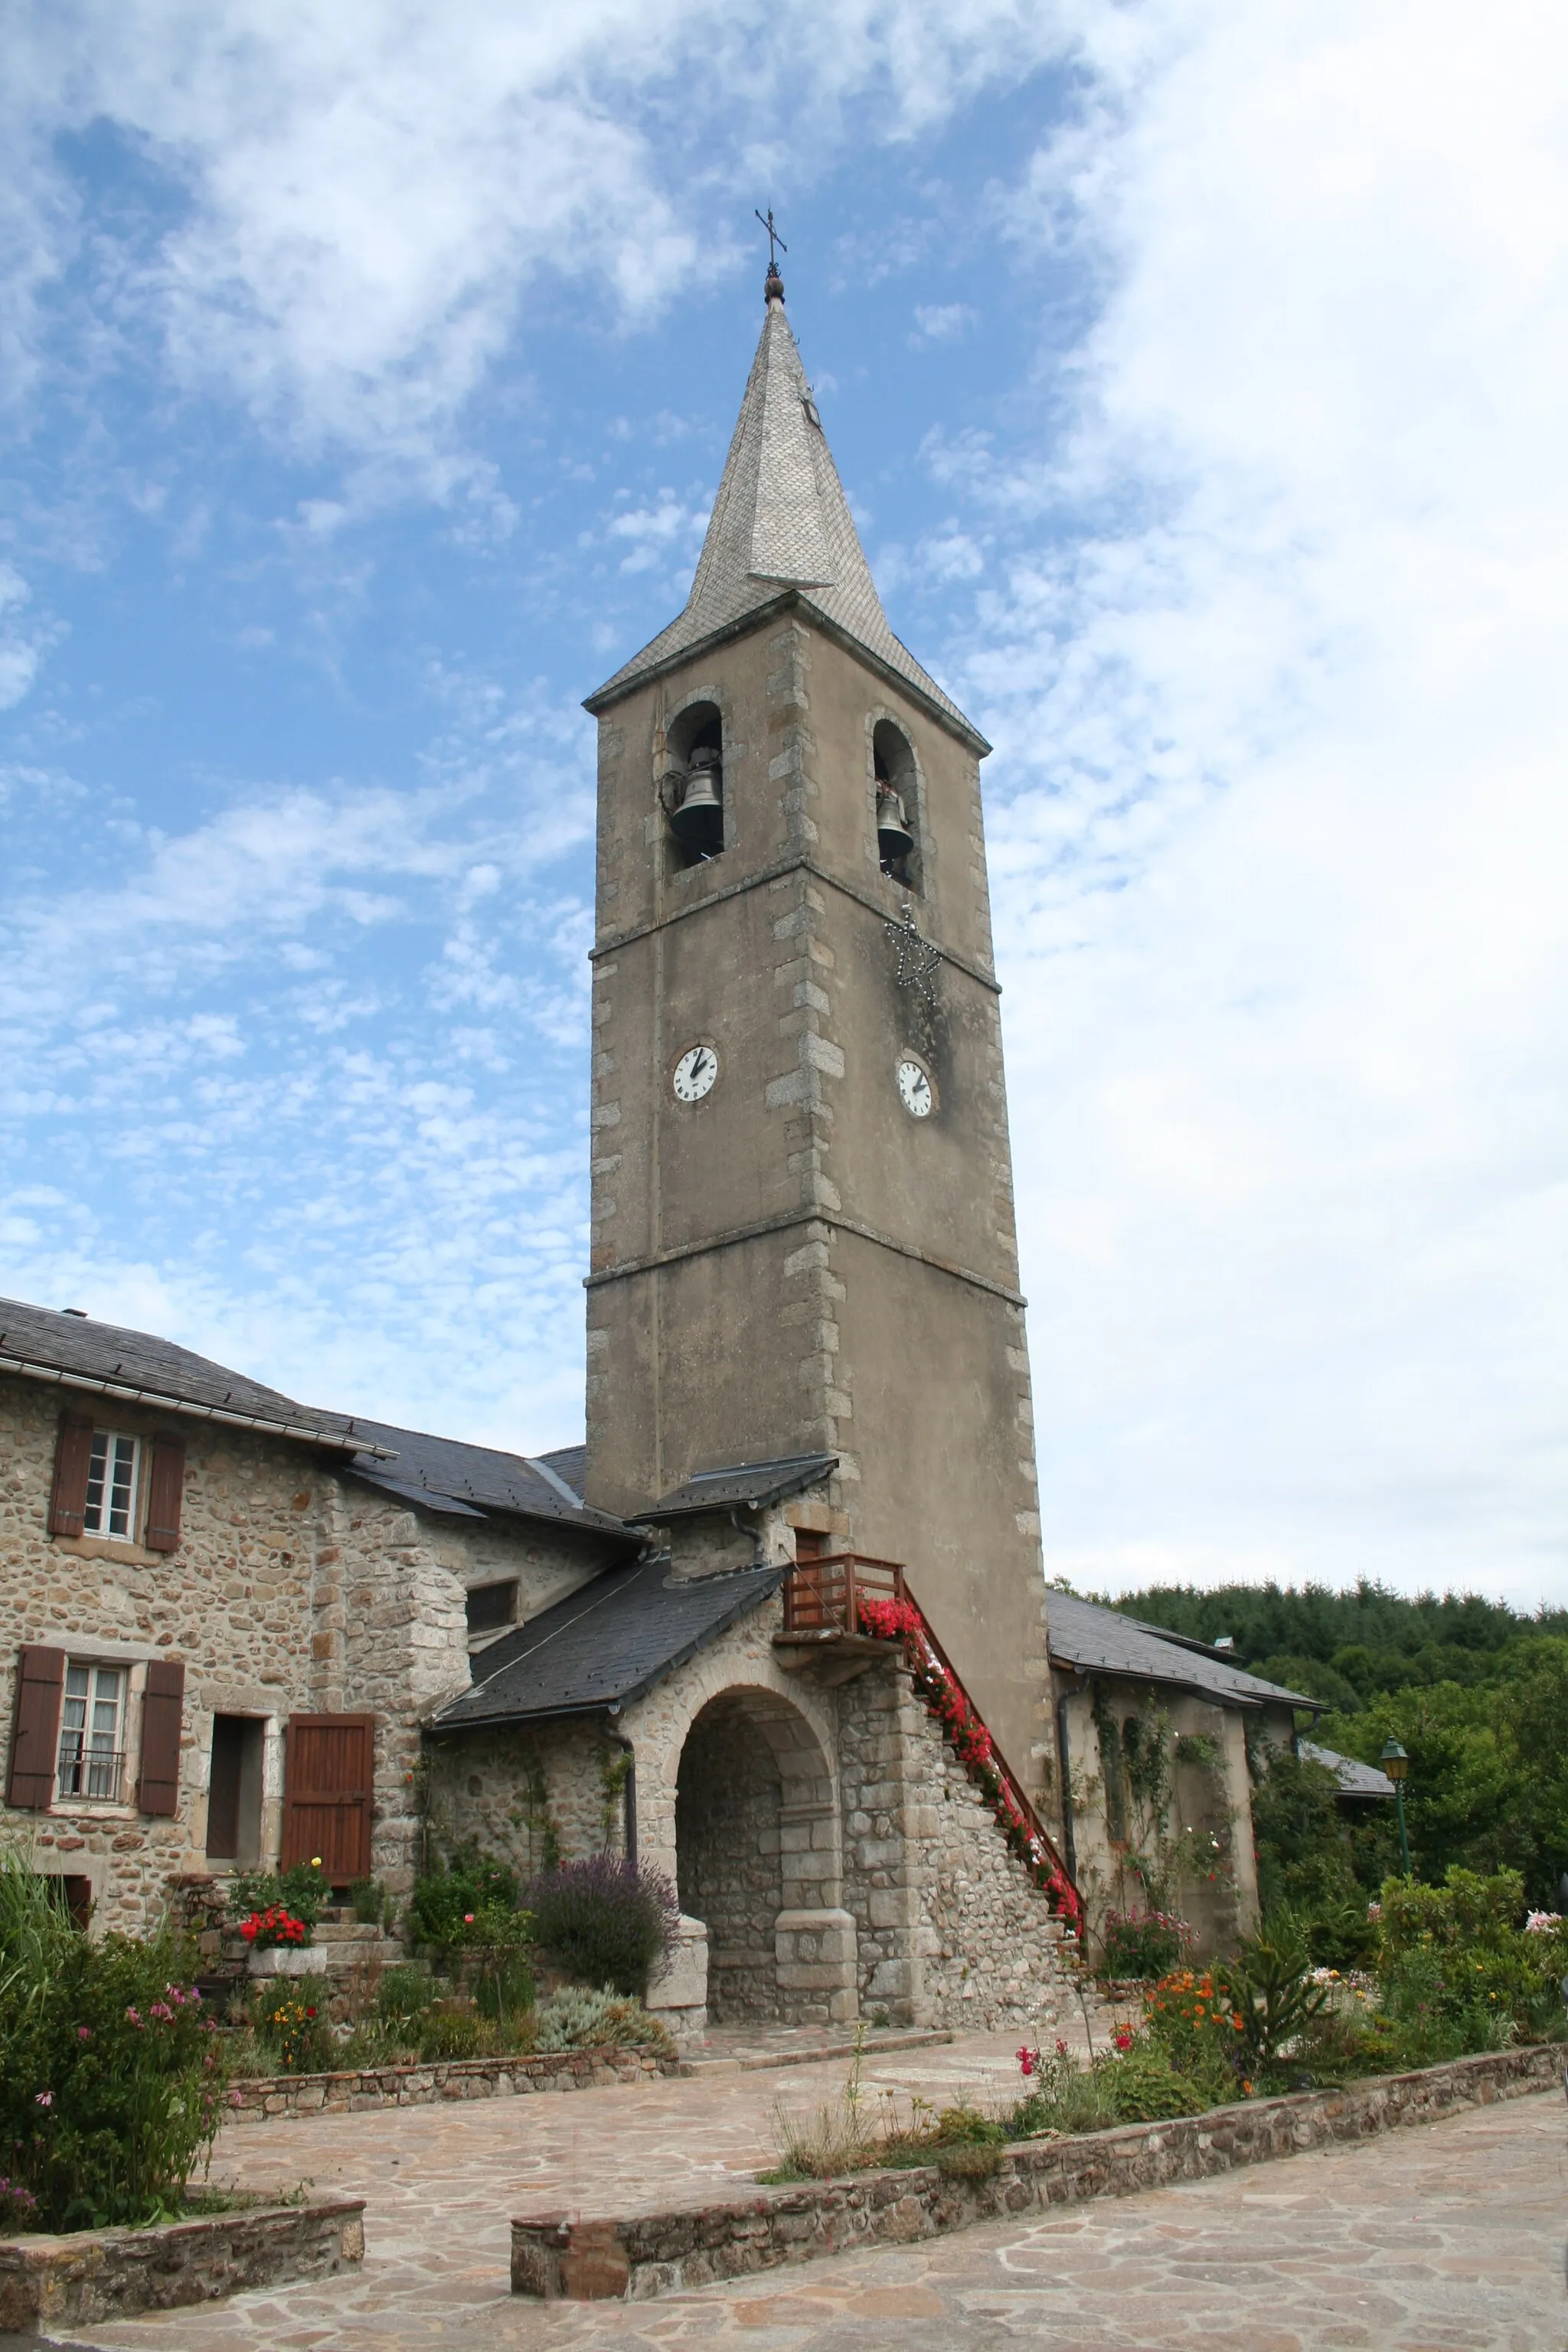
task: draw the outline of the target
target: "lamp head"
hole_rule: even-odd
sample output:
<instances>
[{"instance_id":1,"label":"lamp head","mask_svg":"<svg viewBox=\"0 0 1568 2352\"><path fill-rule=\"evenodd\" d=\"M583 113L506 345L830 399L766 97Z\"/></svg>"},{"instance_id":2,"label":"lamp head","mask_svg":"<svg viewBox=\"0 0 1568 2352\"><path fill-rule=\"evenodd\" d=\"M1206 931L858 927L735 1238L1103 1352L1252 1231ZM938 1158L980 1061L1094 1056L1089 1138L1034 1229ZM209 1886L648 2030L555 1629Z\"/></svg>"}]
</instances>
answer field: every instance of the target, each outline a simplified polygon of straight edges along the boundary
<instances>
[{"instance_id":1,"label":"lamp head","mask_svg":"<svg viewBox=\"0 0 1568 2352\"><path fill-rule=\"evenodd\" d=\"M1409 1761L1407 1753L1397 1740L1391 1736L1385 1741L1380 1753L1380 1759L1385 1775L1396 1784L1408 1776Z\"/></svg>"}]
</instances>

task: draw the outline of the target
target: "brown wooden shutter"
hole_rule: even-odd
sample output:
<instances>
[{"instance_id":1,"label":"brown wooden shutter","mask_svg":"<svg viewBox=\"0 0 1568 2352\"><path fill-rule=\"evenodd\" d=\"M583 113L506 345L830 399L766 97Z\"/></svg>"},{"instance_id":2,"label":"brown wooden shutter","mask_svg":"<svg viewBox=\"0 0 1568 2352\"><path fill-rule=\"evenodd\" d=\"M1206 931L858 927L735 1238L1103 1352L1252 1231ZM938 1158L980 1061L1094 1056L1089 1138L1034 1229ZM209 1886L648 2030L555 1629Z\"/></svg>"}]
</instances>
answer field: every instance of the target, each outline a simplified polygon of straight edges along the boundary
<instances>
[{"instance_id":1,"label":"brown wooden shutter","mask_svg":"<svg viewBox=\"0 0 1568 2352\"><path fill-rule=\"evenodd\" d=\"M184 1468L184 1444L179 1437L159 1434L152 1443L149 1506L145 1539L146 1547L166 1552L173 1552L179 1545Z\"/></svg>"},{"instance_id":2,"label":"brown wooden shutter","mask_svg":"<svg viewBox=\"0 0 1568 2352\"><path fill-rule=\"evenodd\" d=\"M49 1533L59 1536L79 1537L83 1534L92 1435L91 1421L66 1412L59 1420L48 1520Z\"/></svg>"},{"instance_id":3,"label":"brown wooden shutter","mask_svg":"<svg viewBox=\"0 0 1568 2352\"><path fill-rule=\"evenodd\" d=\"M5 1801L12 1806L46 1810L52 1802L56 1778L58 1734L66 1657L63 1650L26 1645L20 1650Z\"/></svg>"},{"instance_id":4,"label":"brown wooden shutter","mask_svg":"<svg viewBox=\"0 0 1568 2352\"><path fill-rule=\"evenodd\" d=\"M174 1816L177 1811L181 1773L181 1745L185 1671L183 1664L157 1660L149 1665L143 1703L138 1807L143 1813Z\"/></svg>"},{"instance_id":5,"label":"brown wooden shutter","mask_svg":"<svg viewBox=\"0 0 1568 2352\"><path fill-rule=\"evenodd\" d=\"M323 1877L331 1885L343 1885L370 1874L374 1717L369 1715L294 1715L289 1722L281 1867L321 1858Z\"/></svg>"}]
</instances>

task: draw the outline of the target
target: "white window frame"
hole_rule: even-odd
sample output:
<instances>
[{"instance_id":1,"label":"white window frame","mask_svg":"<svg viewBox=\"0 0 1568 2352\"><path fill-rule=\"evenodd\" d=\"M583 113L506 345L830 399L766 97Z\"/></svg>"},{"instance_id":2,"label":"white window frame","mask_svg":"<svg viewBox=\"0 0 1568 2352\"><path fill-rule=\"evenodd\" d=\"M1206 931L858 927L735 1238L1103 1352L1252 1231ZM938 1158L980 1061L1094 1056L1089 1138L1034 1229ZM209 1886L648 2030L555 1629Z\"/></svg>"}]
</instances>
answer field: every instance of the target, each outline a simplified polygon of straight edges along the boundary
<instances>
[{"instance_id":1,"label":"white window frame","mask_svg":"<svg viewBox=\"0 0 1568 2352\"><path fill-rule=\"evenodd\" d=\"M142 1484L143 1442L129 1432L93 1428L88 1492L83 1512L83 1534L103 1540L134 1544L138 1541ZM121 1481L110 1475L110 1466L129 1460L129 1480L125 1494L122 1528L112 1525L113 1518L122 1515L115 1509L115 1495ZM92 1494L95 1481L99 1488L98 1524L94 1525Z\"/></svg>"},{"instance_id":2,"label":"white window frame","mask_svg":"<svg viewBox=\"0 0 1568 2352\"><path fill-rule=\"evenodd\" d=\"M68 1659L63 1684L57 1760L56 1802L64 1805L121 1803L124 1785L131 1691L130 1667L96 1659ZM81 1677L81 1688L72 1691L72 1678ZM69 1720L73 1710L80 1708L80 1722ZM73 1777L79 1784L74 1790L65 1785ZM74 1749L68 1753L68 1743L75 1741Z\"/></svg>"}]
</instances>

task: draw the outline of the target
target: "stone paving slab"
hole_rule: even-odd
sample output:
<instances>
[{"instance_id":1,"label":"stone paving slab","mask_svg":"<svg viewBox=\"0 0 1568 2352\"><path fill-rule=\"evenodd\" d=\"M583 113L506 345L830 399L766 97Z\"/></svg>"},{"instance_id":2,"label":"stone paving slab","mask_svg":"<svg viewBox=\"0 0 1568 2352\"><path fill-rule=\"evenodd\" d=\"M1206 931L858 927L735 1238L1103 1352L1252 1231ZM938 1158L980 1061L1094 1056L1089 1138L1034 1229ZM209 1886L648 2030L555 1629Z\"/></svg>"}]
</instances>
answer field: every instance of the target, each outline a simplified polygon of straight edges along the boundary
<instances>
[{"instance_id":1,"label":"stone paving slab","mask_svg":"<svg viewBox=\"0 0 1568 2352\"><path fill-rule=\"evenodd\" d=\"M1266 2168L1039 2218L984 2224L963 2235L637 2305L531 2305L500 2291L503 2233L485 2187L464 2199L460 2159L372 2237L363 2275L347 2284L244 2296L207 2311L124 2323L56 2340L108 2352L663 2352L663 2347L742 2352L994 2352L1016 2344L1048 2352L1562 2352L1568 2336L1562 2252L1568 2197L1568 2119L1561 2096L1548 2094ZM660 2094L620 2091L560 2103L574 2111L599 2104L606 2120ZM418 2113L373 2122L377 2139L442 2119ZM491 2118L470 2109L455 2120L459 2130Z\"/></svg>"}]
</instances>

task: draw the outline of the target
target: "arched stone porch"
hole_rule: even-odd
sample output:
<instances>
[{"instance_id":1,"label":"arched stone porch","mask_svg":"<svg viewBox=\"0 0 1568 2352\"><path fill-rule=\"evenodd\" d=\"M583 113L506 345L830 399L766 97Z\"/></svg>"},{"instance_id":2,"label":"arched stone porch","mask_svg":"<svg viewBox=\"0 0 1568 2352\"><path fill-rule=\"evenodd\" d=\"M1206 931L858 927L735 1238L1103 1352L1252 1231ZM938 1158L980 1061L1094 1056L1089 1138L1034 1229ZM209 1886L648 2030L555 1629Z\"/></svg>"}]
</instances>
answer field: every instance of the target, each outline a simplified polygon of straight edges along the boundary
<instances>
[{"instance_id":1,"label":"arched stone porch","mask_svg":"<svg viewBox=\"0 0 1568 2352\"><path fill-rule=\"evenodd\" d=\"M842 1863L836 1777L827 1749L799 1705L765 1686L738 1685L716 1693L693 1717L679 1751L675 1790L676 1874L683 1913L703 1921L708 1928L708 2010L712 2022L837 2022L857 2015L855 1926L842 1906Z\"/></svg>"}]
</instances>

